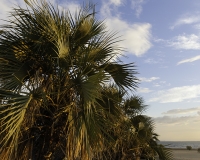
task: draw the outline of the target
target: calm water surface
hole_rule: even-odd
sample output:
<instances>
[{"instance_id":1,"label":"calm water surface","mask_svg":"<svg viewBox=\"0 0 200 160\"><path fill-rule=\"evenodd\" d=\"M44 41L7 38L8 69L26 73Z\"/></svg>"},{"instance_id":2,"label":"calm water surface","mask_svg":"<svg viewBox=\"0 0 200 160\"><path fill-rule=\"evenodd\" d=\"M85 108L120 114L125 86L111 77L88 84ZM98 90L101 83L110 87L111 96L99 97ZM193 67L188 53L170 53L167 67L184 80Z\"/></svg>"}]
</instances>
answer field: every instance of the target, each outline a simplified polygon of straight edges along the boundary
<instances>
[{"instance_id":1,"label":"calm water surface","mask_svg":"<svg viewBox=\"0 0 200 160\"><path fill-rule=\"evenodd\" d=\"M166 147L173 148L186 148L186 146L190 146L194 149L200 148L200 141L161 141L160 144L162 144L166 146Z\"/></svg>"}]
</instances>

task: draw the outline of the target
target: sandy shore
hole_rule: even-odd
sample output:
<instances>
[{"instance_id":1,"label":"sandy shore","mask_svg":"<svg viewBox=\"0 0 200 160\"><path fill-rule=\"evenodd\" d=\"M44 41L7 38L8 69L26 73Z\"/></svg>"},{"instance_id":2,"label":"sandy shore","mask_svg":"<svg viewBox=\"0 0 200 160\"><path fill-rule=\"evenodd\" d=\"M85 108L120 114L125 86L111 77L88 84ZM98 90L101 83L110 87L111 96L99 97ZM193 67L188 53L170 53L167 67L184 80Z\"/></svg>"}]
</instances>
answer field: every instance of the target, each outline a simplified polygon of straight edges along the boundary
<instances>
[{"instance_id":1,"label":"sandy shore","mask_svg":"<svg viewBox=\"0 0 200 160\"><path fill-rule=\"evenodd\" d=\"M172 149L174 157L174 160L200 160L200 153L198 152L196 151L198 150L194 150L180 149Z\"/></svg>"}]
</instances>

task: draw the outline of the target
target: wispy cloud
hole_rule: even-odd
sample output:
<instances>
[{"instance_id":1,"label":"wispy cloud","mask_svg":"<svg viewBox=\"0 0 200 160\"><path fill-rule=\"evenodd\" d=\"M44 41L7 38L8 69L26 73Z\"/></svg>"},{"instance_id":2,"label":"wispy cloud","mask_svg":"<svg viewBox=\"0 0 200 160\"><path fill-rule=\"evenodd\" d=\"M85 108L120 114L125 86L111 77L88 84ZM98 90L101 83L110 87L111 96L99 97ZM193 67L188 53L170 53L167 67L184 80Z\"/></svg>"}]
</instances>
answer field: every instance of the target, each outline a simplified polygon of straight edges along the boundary
<instances>
[{"instance_id":1,"label":"wispy cloud","mask_svg":"<svg viewBox=\"0 0 200 160\"><path fill-rule=\"evenodd\" d=\"M170 116L166 116L158 117L154 118L155 122L158 124L166 124L170 125L185 124L193 123L200 117L197 115L192 115L190 116L182 116L178 117Z\"/></svg>"},{"instance_id":2,"label":"wispy cloud","mask_svg":"<svg viewBox=\"0 0 200 160\"><path fill-rule=\"evenodd\" d=\"M127 1L119 0L102 0L102 3L100 7L100 14L101 18L105 19L106 20L108 19L106 18L113 17L117 17L119 18L121 14L120 9L119 11L119 7L123 7L123 6L126 2ZM129 9L128 7L127 9Z\"/></svg>"},{"instance_id":3,"label":"wispy cloud","mask_svg":"<svg viewBox=\"0 0 200 160\"><path fill-rule=\"evenodd\" d=\"M173 47L177 49L193 50L200 50L200 37L197 35L193 34L189 35L183 34L184 35L180 35L176 37L169 41L169 46Z\"/></svg>"},{"instance_id":4,"label":"wispy cloud","mask_svg":"<svg viewBox=\"0 0 200 160\"><path fill-rule=\"evenodd\" d=\"M143 0L132 0L132 7L135 11L136 16L139 17L143 10L142 4L143 5L145 1Z\"/></svg>"},{"instance_id":5,"label":"wispy cloud","mask_svg":"<svg viewBox=\"0 0 200 160\"><path fill-rule=\"evenodd\" d=\"M187 59L182 60L177 63L177 65L179 65L185 63L190 63L195 61L200 60L200 55Z\"/></svg>"},{"instance_id":6,"label":"wispy cloud","mask_svg":"<svg viewBox=\"0 0 200 160\"><path fill-rule=\"evenodd\" d=\"M126 0L127 1L121 0L103 0L103 3L102 8L105 10L102 12L103 14L109 16L105 13L111 13L111 11L115 11L114 15L115 14L120 14L118 10L118 8L122 6L128 2L129 1L131 3L130 8L127 5L126 9L131 9L135 12L135 15L138 19L143 10L143 5L145 4L146 0ZM115 12L117 11L118 13Z\"/></svg>"},{"instance_id":7,"label":"wispy cloud","mask_svg":"<svg viewBox=\"0 0 200 160\"><path fill-rule=\"evenodd\" d=\"M65 9L69 10L73 17L78 11L79 13L80 8L82 7L78 2L74 1L60 1L59 4L58 4L60 9ZM54 4L57 4L57 2L54 0L55 1Z\"/></svg>"},{"instance_id":8,"label":"wispy cloud","mask_svg":"<svg viewBox=\"0 0 200 160\"><path fill-rule=\"evenodd\" d=\"M143 5L145 2L145 0L129 0L131 4L131 7L135 12L136 17L140 18L139 17L143 10ZM110 5L114 5L116 7L122 6L126 1L120 0L111 0L103 2L108 6L110 7L108 8L113 7Z\"/></svg>"},{"instance_id":9,"label":"wispy cloud","mask_svg":"<svg viewBox=\"0 0 200 160\"><path fill-rule=\"evenodd\" d=\"M161 81L154 83L154 87L169 87L171 84L165 81Z\"/></svg>"},{"instance_id":10,"label":"wispy cloud","mask_svg":"<svg viewBox=\"0 0 200 160\"><path fill-rule=\"evenodd\" d=\"M149 102L158 102L163 103L178 102L182 102L182 101L196 98L200 96L200 85L190 85L192 86L188 86L176 87L166 90L159 91L155 94L153 98L149 99Z\"/></svg>"},{"instance_id":11,"label":"wispy cloud","mask_svg":"<svg viewBox=\"0 0 200 160\"><path fill-rule=\"evenodd\" d=\"M157 64L162 62L162 59L160 59L148 58L149 59L145 59L144 62L144 63L151 64Z\"/></svg>"},{"instance_id":12,"label":"wispy cloud","mask_svg":"<svg viewBox=\"0 0 200 160\"><path fill-rule=\"evenodd\" d=\"M150 82L160 79L159 77L149 77L151 78L140 77L139 80L143 82Z\"/></svg>"},{"instance_id":13,"label":"wispy cloud","mask_svg":"<svg viewBox=\"0 0 200 160\"><path fill-rule=\"evenodd\" d=\"M189 24L194 24L200 22L200 18L199 15L184 15L184 16L178 19L174 24L174 25L171 26L170 29L173 29L179 26Z\"/></svg>"},{"instance_id":14,"label":"wispy cloud","mask_svg":"<svg viewBox=\"0 0 200 160\"><path fill-rule=\"evenodd\" d=\"M190 108L184 109L175 109L169 110L166 112L165 112L161 114L170 115L185 114L197 113L200 112L200 108L198 107L194 108Z\"/></svg>"},{"instance_id":15,"label":"wispy cloud","mask_svg":"<svg viewBox=\"0 0 200 160\"><path fill-rule=\"evenodd\" d=\"M200 30L200 23L193 25L193 28Z\"/></svg>"},{"instance_id":16,"label":"wispy cloud","mask_svg":"<svg viewBox=\"0 0 200 160\"><path fill-rule=\"evenodd\" d=\"M149 93L153 91L148 88L143 88L141 87L136 90L140 93Z\"/></svg>"},{"instance_id":17,"label":"wispy cloud","mask_svg":"<svg viewBox=\"0 0 200 160\"><path fill-rule=\"evenodd\" d=\"M109 0L110 4L114 4L116 6L120 6L122 4L122 0Z\"/></svg>"}]
</instances>

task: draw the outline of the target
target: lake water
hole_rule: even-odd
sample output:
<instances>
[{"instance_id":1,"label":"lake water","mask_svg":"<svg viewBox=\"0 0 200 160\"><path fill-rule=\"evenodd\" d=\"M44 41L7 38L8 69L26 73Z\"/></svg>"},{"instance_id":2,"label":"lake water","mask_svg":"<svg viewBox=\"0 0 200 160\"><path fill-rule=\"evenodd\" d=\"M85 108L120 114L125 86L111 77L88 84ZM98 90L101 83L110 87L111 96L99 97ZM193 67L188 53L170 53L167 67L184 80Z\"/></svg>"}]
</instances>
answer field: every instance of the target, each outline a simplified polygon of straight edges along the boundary
<instances>
[{"instance_id":1,"label":"lake water","mask_svg":"<svg viewBox=\"0 0 200 160\"><path fill-rule=\"evenodd\" d=\"M194 149L200 148L200 141L161 141L160 144L164 145L169 148L182 148L186 149L186 146L190 146Z\"/></svg>"}]
</instances>

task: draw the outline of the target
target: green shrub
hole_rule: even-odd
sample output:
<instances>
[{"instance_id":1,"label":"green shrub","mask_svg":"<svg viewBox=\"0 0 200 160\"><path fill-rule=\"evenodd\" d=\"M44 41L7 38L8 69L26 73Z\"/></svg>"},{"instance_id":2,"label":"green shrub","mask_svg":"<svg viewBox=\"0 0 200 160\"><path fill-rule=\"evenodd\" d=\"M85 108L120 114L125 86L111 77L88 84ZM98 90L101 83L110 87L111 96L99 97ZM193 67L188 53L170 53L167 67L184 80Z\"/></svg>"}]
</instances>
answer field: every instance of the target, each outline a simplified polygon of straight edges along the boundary
<instances>
[{"instance_id":1,"label":"green shrub","mask_svg":"<svg viewBox=\"0 0 200 160\"><path fill-rule=\"evenodd\" d=\"M187 150L192 150L192 147L190 146L186 146Z\"/></svg>"},{"instance_id":2,"label":"green shrub","mask_svg":"<svg viewBox=\"0 0 200 160\"><path fill-rule=\"evenodd\" d=\"M197 150L200 154L200 148L199 148Z\"/></svg>"}]
</instances>

